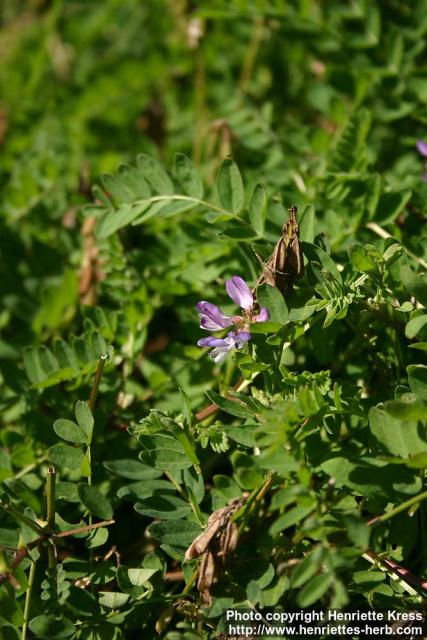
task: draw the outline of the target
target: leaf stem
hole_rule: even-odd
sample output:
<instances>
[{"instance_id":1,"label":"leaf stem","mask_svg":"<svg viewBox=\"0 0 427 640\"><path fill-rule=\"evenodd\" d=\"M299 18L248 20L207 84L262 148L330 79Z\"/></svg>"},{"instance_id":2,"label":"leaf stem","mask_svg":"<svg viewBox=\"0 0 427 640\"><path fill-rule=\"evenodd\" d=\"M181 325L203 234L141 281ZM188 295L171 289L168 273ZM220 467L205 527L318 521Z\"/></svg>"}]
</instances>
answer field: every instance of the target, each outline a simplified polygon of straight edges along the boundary
<instances>
[{"instance_id":1,"label":"leaf stem","mask_svg":"<svg viewBox=\"0 0 427 640\"><path fill-rule=\"evenodd\" d=\"M115 523L115 519L110 519L112 520L107 520L83 526L53 534L52 535L53 538L56 539L79 534L83 533L102 527L108 526Z\"/></svg>"},{"instance_id":2,"label":"leaf stem","mask_svg":"<svg viewBox=\"0 0 427 640\"><path fill-rule=\"evenodd\" d=\"M56 485L55 487L56 479L56 471L54 466L49 466L47 473L46 484L47 506L47 527L49 530L53 530L55 523L55 503ZM54 570L56 566L56 558L54 545L48 541L48 564L50 569Z\"/></svg>"},{"instance_id":3,"label":"leaf stem","mask_svg":"<svg viewBox=\"0 0 427 640\"><path fill-rule=\"evenodd\" d=\"M96 370L94 379L89 398L87 403L92 413L93 413L95 406L99 388L102 375L107 357L108 357L106 353L101 356ZM86 456L88 461L89 467L88 484L91 485L92 483L91 455L91 444L92 438L94 426L93 426L89 437L87 446L86 451ZM91 515L90 517L90 523L91 521Z\"/></svg>"},{"instance_id":4,"label":"leaf stem","mask_svg":"<svg viewBox=\"0 0 427 640\"><path fill-rule=\"evenodd\" d=\"M260 503L272 484L276 472L272 472L267 477L260 487L255 489L245 502L241 509L236 512L232 518L232 521L241 520L239 527L239 535L241 534L250 516L254 511L258 503Z\"/></svg>"},{"instance_id":5,"label":"leaf stem","mask_svg":"<svg viewBox=\"0 0 427 640\"><path fill-rule=\"evenodd\" d=\"M0 506L20 523L28 527L37 533L42 535L46 533L46 530L35 522L26 516L20 513L12 504L3 502L0 505Z\"/></svg>"},{"instance_id":6,"label":"leaf stem","mask_svg":"<svg viewBox=\"0 0 427 640\"><path fill-rule=\"evenodd\" d=\"M89 409L93 415L102 375L108 355L106 353L101 355L98 364L88 402ZM94 422L87 442L86 455L88 461L89 471L87 481L88 485L92 484L91 448L91 445L94 429ZM91 547L89 562L91 567L93 563L93 550ZM93 526L92 514L89 512L89 527Z\"/></svg>"},{"instance_id":7,"label":"leaf stem","mask_svg":"<svg viewBox=\"0 0 427 640\"><path fill-rule=\"evenodd\" d=\"M55 523L55 499L56 489L55 485L56 481L56 470L54 466L49 466L47 473L46 487L47 503L47 524L48 528L53 528Z\"/></svg>"},{"instance_id":8,"label":"leaf stem","mask_svg":"<svg viewBox=\"0 0 427 640\"><path fill-rule=\"evenodd\" d=\"M421 588L425 590L427 585L420 580L417 576L415 576L402 567L391 561L385 559L379 558L377 554L369 550L361 555L366 560L372 564L375 565L382 571L398 582L411 596L419 596L418 592L410 586L409 581Z\"/></svg>"},{"instance_id":9,"label":"leaf stem","mask_svg":"<svg viewBox=\"0 0 427 640\"><path fill-rule=\"evenodd\" d=\"M427 498L427 491L425 491L404 502L397 506L393 509L369 520L367 524L374 527L378 526L383 523L402 512L405 511L415 504L419 503Z\"/></svg>"},{"instance_id":10,"label":"leaf stem","mask_svg":"<svg viewBox=\"0 0 427 640\"><path fill-rule=\"evenodd\" d=\"M34 582L36 563L34 560L31 560L27 587L25 603L23 617L23 622L21 636L21 640L26 640L29 621L32 592Z\"/></svg>"},{"instance_id":11,"label":"leaf stem","mask_svg":"<svg viewBox=\"0 0 427 640\"><path fill-rule=\"evenodd\" d=\"M247 225L247 222L241 217L213 203L208 202L202 199L196 198L191 196L187 196L179 194L173 194L169 195L164 195L154 196L146 200L136 201L133 205L136 206L145 202L151 203L166 200L174 201L173 200L193 202L199 205L207 208L227 216L231 219L235 220L239 220Z\"/></svg>"}]
</instances>

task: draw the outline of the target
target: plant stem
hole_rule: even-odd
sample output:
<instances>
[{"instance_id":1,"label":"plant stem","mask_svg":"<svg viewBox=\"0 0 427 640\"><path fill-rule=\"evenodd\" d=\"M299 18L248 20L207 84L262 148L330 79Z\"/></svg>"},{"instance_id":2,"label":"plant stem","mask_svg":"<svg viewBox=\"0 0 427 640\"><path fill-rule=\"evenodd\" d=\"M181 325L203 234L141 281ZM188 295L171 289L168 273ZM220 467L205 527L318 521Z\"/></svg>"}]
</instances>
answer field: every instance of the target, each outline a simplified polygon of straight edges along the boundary
<instances>
[{"instance_id":1,"label":"plant stem","mask_svg":"<svg viewBox=\"0 0 427 640\"><path fill-rule=\"evenodd\" d=\"M36 564L35 560L31 560L30 568L27 587L25 603L23 618L23 622L21 636L21 640L26 640L29 620L30 615L30 611L32 591L34 581Z\"/></svg>"},{"instance_id":2,"label":"plant stem","mask_svg":"<svg viewBox=\"0 0 427 640\"><path fill-rule=\"evenodd\" d=\"M46 489L47 499L47 525L49 528L53 528L55 523L55 493L56 471L54 466L49 466L47 473Z\"/></svg>"},{"instance_id":3,"label":"plant stem","mask_svg":"<svg viewBox=\"0 0 427 640\"><path fill-rule=\"evenodd\" d=\"M185 587L179 596L179 597L187 595L196 581L198 576L199 569L200 568L196 567L190 577Z\"/></svg>"},{"instance_id":4,"label":"plant stem","mask_svg":"<svg viewBox=\"0 0 427 640\"><path fill-rule=\"evenodd\" d=\"M49 466L47 474L46 484L47 504L47 526L49 530L53 530L55 523L55 493L56 471L54 466ZM52 543L48 542L48 561L49 569L55 569L56 565L55 549Z\"/></svg>"},{"instance_id":5,"label":"plant stem","mask_svg":"<svg viewBox=\"0 0 427 640\"><path fill-rule=\"evenodd\" d=\"M393 509L385 513L370 520L367 524L375 527L390 519L396 515L408 509L412 506L426 499L427 499L427 491L425 491L402 503Z\"/></svg>"},{"instance_id":6,"label":"plant stem","mask_svg":"<svg viewBox=\"0 0 427 640\"><path fill-rule=\"evenodd\" d=\"M107 354L103 354L99 360L90 394L88 401L88 405L92 413L93 413L95 406L99 388L100 383L107 356L108 358ZM89 466L88 484L90 485L92 482L91 457L91 449L90 444L92 440L93 431L94 427L92 427L92 430L88 439L89 444L87 445L86 454L88 460Z\"/></svg>"},{"instance_id":7,"label":"plant stem","mask_svg":"<svg viewBox=\"0 0 427 640\"><path fill-rule=\"evenodd\" d=\"M93 383L88 402L88 406L93 414L95 406L99 388L102 375L107 358L107 354L102 354L98 363ZM89 466L89 472L87 481L89 486L92 484L91 450L91 444L93 435L94 425L93 424L86 450L86 454ZM91 547L89 557L89 563L91 567L93 563L93 550ZM89 525L91 528L93 524L92 515L93 514L89 513Z\"/></svg>"}]
</instances>

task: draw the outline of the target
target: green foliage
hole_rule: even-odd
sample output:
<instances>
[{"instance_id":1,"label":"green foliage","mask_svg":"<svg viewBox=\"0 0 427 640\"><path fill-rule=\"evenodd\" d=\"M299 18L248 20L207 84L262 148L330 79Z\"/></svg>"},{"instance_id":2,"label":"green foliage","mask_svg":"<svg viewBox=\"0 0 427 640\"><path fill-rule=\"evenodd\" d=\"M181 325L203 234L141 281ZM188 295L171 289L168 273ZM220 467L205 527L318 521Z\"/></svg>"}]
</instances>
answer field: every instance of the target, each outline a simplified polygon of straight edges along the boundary
<instances>
[{"instance_id":1,"label":"green foliage","mask_svg":"<svg viewBox=\"0 0 427 640\"><path fill-rule=\"evenodd\" d=\"M0 638L132 639L162 634L167 640L213 638L226 633L225 609L368 608L415 610L423 604L427 574L425 546L427 443L427 254L425 169L415 141L427 138L425 46L427 31L426 3L307 1L176 3L166 0L8 3L1 9L0 142L2 146L0 236L0 406L2 410L0 461ZM254 289L293 205L297 206L305 273L288 296L265 284L255 289L255 304L269 308L268 321L250 322L258 307L241 312L225 293L224 282L238 274ZM213 303L235 322L249 325L250 340L218 365L195 343L208 334L199 328L195 306L201 299ZM205 589L197 574L210 564L196 540L206 534L219 579ZM211 528L221 513L218 536Z\"/></svg>"}]
</instances>

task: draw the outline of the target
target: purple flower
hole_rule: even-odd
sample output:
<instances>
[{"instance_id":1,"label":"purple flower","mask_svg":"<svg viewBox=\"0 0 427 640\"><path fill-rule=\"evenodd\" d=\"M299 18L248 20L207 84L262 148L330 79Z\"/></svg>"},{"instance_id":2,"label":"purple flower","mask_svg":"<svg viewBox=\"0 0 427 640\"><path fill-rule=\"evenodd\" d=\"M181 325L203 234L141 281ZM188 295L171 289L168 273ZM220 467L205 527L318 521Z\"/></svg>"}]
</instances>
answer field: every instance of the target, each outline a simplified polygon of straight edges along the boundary
<instances>
[{"instance_id":1,"label":"purple flower","mask_svg":"<svg viewBox=\"0 0 427 640\"><path fill-rule=\"evenodd\" d=\"M220 330L229 326L234 322L231 317L227 316L215 305L206 301L202 301L195 305L200 315L200 327L203 329L215 331Z\"/></svg>"},{"instance_id":2,"label":"purple flower","mask_svg":"<svg viewBox=\"0 0 427 640\"><path fill-rule=\"evenodd\" d=\"M243 348L244 344L250 339L250 333L242 331L240 332L231 332L223 339L212 336L201 339L197 342L198 346L204 347L208 346L213 348L209 355L217 364L223 361L230 350L234 348L239 349Z\"/></svg>"},{"instance_id":3,"label":"purple flower","mask_svg":"<svg viewBox=\"0 0 427 640\"><path fill-rule=\"evenodd\" d=\"M245 281L241 277L237 276L233 276L230 280L227 280L226 285L226 289L229 296L233 301L243 309L248 310L252 308L254 303L253 295Z\"/></svg>"},{"instance_id":4,"label":"purple flower","mask_svg":"<svg viewBox=\"0 0 427 640\"><path fill-rule=\"evenodd\" d=\"M261 307L259 314L258 314L253 318L255 322L265 322L269 320L269 313L266 307Z\"/></svg>"},{"instance_id":5,"label":"purple flower","mask_svg":"<svg viewBox=\"0 0 427 640\"><path fill-rule=\"evenodd\" d=\"M420 154L425 157L427 157L427 143L422 140L418 140L416 144L417 149Z\"/></svg>"},{"instance_id":6,"label":"purple flower","mask_svg":"<svg viewBox=\"0 0 427 640\"><path fill-rule=\"evenodd\" d=\"M246 283L240 276L234 276L226 282L226 290L231 299L242 308L242 316L227 316L215 305L206 301L199 302L196 306L200 316L200 327L205 330L212 331L219 331L233 325L235 330L228 333L225 338L219 338L212 336L200 339L197 343L199 347L213 347L209 355L217 363L222 362L231 349L241 349L250 339L250 324L254 322L264 322L269 320L269 313L266 307L262 307L258 312L254 308L254 296Z\"/></svg>"}]
</instances>

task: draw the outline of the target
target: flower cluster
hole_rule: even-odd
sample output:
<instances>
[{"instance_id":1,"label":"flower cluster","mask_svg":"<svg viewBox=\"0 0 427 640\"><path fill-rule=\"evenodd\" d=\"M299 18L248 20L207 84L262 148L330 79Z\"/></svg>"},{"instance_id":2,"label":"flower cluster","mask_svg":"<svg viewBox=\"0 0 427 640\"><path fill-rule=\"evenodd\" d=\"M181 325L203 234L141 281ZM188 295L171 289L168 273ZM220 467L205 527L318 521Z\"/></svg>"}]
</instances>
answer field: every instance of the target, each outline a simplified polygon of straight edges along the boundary
<instances>
[{"instance_id":1,"label":"flower cluster","mask_svg":"<svg viewBox=\"0 0 427 640\"><path fill-rule=\"evenodd\" d=\"M418 151L425 160L424 161L424 169L425 173L422 175L422 179L427 182L427 143L422 140L418 140L416 144L416 146Z\"/></svg>"},{"instance_id":2,"label":"flower cluster","mask_svg":"<svg viewBox=\"0 0 427 640\"><path fill-rule=\"evenodd\" d=\"M261 307L260 312L255 311L253 294L244 280L238 276L234 276L226 282L226 289L229 296L242 310L242 315L232 316L227 316L215 305L206 301L199 302L196 307L200 316L200 328L209 331L219 331L233 326L233 330L229 332L225 338L219 338L211 336L199 340L197 344L201 347L213 347L209 355L214 361L218 363L223 361L229 351L234 348L241 349L250 339L250 325L254 322L266 322L269 318L269 313L266 307Z\"/></svg>"}]
</instances>

